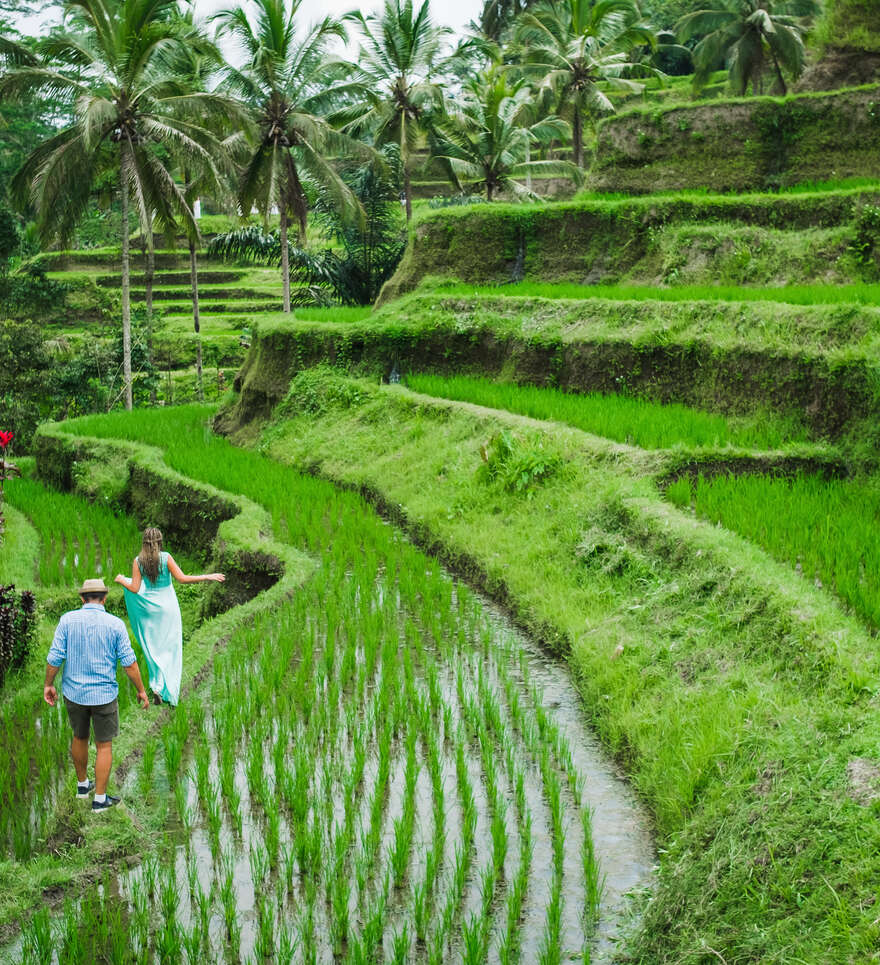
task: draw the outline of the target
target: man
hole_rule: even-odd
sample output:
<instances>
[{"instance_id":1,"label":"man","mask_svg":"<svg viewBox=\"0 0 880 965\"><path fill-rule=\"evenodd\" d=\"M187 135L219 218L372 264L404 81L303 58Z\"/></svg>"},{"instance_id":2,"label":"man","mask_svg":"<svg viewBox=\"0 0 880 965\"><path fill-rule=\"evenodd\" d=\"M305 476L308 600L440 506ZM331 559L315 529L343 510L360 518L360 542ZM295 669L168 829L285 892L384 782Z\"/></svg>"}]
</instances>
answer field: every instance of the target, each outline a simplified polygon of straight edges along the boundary
<instances>
[{"instance_id":1,"label":"man","mask_svg":"<svg viewBox=\"0 0 880 965\"><path fill-rule=\"evenodd\" d=\"M145 710L149 704L135 656L122 620L106 612L104 604L109 591L101 579L85 580L78 592L83 604L81 609L65 613L60 620L48 655L43 697L51 707L57 703L57 693L53 683L59 668L64 664L62 691L73 733L71 752L78 783L77 798L85 798L93 791L92 812L104 811L119 803L120 799L106 794L112 759L112 741L119 732L117 665L118 661L136 688L139 703ZM90 782L87 775L89 726L93 727L96 747L95 780Z\"/></svg>"}]
</instances>

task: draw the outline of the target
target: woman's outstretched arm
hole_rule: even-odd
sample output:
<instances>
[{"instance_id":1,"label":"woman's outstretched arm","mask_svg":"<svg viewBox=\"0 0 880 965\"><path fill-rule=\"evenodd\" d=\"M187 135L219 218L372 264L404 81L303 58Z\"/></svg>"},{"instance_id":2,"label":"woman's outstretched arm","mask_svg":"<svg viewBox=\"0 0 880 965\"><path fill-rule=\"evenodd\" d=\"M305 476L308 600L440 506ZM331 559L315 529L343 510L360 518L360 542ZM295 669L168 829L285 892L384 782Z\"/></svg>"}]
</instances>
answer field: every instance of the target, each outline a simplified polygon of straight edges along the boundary
<instances>
[{"instance_id":1,"label":"woman's outstretched arm","mask_svg":"<svg viewBox=\"0 0 880 965\"><path fill-rule=\"evenodd\" d=\"M167 558L167 563L169 571L176 580L181 583L191 583L207 581L225 582L225 575L222 573L216 573L193 575L188 575L184 574L170 553Z\"/></svg>"},{"instance_id":2,"label":"woman's outstretched arm","mask_svg":"<svg viewBox=\"0 0 880 965\"><path fill-rule=\"evenodd\" d=\"M118 583L131 592L138 593L141 585L141 574L136 557L132 566L132 576L130 581L120 573L115 577L114 582Z\"/></svg>"}]
</instances>

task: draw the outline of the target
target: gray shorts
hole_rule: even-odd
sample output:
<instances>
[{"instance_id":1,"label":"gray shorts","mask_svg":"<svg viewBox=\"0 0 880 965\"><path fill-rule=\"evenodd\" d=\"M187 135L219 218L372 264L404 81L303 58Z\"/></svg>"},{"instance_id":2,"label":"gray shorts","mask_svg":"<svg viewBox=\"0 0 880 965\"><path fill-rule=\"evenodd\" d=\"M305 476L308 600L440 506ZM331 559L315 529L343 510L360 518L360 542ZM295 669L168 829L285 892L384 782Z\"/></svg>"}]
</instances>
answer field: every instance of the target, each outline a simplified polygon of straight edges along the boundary
<instances>
[{"instance_id":1,"label":"gray shorts","mask_svg":"<svg viewBox=\"0 0 880 965\"><path fill-rule=\"evenodd\" d=\"M70 723L75 737L79 739L88 740L90 731L90 722L94 733L95 743L111 742L119 733L118 699L102 705L83 705L75 703L64 697Z\"/></svg>"}]
</instances>

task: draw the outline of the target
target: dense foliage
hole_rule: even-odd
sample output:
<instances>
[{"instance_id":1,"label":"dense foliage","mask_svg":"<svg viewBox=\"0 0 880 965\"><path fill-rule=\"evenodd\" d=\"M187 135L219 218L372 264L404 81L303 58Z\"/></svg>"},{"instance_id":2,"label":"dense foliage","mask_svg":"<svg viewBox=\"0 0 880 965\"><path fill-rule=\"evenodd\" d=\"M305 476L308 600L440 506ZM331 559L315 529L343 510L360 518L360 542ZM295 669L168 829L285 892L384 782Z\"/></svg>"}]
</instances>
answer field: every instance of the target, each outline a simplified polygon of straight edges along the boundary
<instances>
[{"instance_id":1,"label":"dense foliage","mask_svg":"<svg viewBox=\"0 0 880 965\"><path fill-rule=\"evenodd\" d=\"M364 165L342 175L342 179L365 212L365 220L356 223L343 218L330 195L322 192L315 204L316 218L337 246L317 251L300 248L290 249L290 274L297 287L291 293L292 305L321 304L368 305L374 302L383 284L393 273L403 254L405 238L393 173L396 156L394 150L385 152L387 164ZM282 260L283 244L278 232L265 232L262 228L250 226L214 237L209 246L209 252L224 257L268 264L279 264Z\"/></svg>"},{"instance_id":2,"label":"dense foliage","mask_svg":"<svg viewBox=\"0 0 880 965\"><path fill-rule=\"evenodd\" d=\"M33 593L29 591L16 591L15 586L0 586L0 686L2 686L9 673L22 667L30 653L36 637L37 623L36 601Z\"/></svg>"}]
</instances>

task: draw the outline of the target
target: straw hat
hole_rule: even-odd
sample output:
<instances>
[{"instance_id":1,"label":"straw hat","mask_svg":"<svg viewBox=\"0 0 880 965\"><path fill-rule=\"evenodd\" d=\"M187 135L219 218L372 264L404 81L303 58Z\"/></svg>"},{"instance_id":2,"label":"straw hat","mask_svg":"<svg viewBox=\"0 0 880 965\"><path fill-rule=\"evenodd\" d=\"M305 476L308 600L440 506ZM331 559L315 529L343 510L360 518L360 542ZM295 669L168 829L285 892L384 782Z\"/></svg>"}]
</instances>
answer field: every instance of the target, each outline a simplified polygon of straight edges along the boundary
<instances>
[{"instance_id":1,"label":"straw hat","mask_svg":"<svg viewBox=\"0 0 880 965\"><path fill-rule=\"evenodd\" d=\"M85 580L77 592L81 595L98 594L109 594L109 589L105 585L102 578L90 579Z\"/></svg>"}]
</instances>

